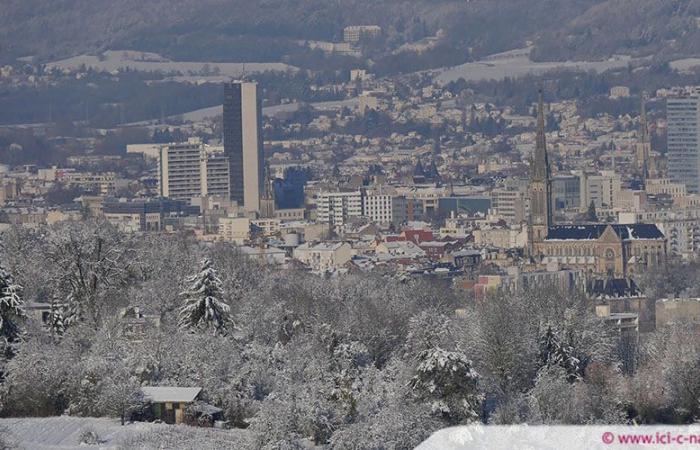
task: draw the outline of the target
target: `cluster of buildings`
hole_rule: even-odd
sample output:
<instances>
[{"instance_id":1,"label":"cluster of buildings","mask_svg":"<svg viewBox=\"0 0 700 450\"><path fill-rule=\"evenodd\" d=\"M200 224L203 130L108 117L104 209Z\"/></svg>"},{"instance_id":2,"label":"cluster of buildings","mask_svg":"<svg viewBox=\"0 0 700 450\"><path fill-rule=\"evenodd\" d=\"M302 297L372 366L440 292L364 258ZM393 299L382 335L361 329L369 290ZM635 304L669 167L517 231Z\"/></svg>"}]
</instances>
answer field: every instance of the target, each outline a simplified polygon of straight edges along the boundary
<instances>
[{"instance_id":1,"label":"cluster of buildings","mask_svg":"<svg viewBox=\"0 0 700 450\"><path fill-rule=\"evenodd\" d=\"M221 136L191 137L181 142L129 145L123 161L101 160L111 169L93 170L96 156L77 156L71 168L0 167L0 226L33 226L99 215L127 233L189 231L199 240L233 242L243 255L277 267L297 266L317 273L332 274L354 271L380 271L399 278L432 276L483 299L499 289L523 289L554 284L571 291L585 291L605 305L611 290L629 296L635 279L673 259L694 261L700 249L700 178L699 95L696 89L661 90L654 98L644 99L637 116L582 118L574 102L545 103L542 97L526 112L475 101L471 92L455 92L424 79L404 86L399 80L376 79L359 68L345 84L313 88L348 92L355 99L312 108L303 114L283 112L272 120L263 116L258 84L245 81L225 83ZM356 26L345 31L345 41L355 43L382 30ZM637 320L650 324L642 310L608 305L608 314L637 314ZM390 125L387 133L357 133L358 126L371 126L378 119ZM654 112L649 120L645 105L666 103L667 117ZM69 199L49 201L58 185ZM213 125L199 125L189 134L201 136ZM622 86L610 93L615 99L630 95ZM148 169L130 174L136 158ZM654 147L665 134L668 148Z\"/></svg>"}]
</instances>

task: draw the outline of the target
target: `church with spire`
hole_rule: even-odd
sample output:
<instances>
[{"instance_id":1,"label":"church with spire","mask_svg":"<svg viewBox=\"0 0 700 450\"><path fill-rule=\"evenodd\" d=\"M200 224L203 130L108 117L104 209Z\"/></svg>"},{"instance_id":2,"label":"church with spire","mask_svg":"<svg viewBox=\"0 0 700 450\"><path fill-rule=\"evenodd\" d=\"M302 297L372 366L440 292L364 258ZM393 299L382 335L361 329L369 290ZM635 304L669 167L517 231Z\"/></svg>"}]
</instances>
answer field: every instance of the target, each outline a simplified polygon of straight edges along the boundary
<instances>
[{"instance_id":1,"label":"church with spire","mask_svg":"<svg viewBox=\"0 0 700 450\"><path fill-rule=\"evenodd\" d=\"M539 96L536 143L535 150L530 162L530 181L529 190L530 206L528 238L531 249L535 243L540 243L546 238L549 227L552 223L551 190L551 177L550 166L546 146L543 94L541 90Z\"/></svg>"},{"instance_id":2,"label":"church with spire","mask_svg":"<svg viewBox=\"0 0 700 450\"><path fill-rule=\"evenodd\" d=\"M527 257L534 265L546 265L556 262L560 267L583 270L588 276L599 277L624 278L651 267L662 264L666 261L666 238L655 224L635 224L625 225L605 223L565 224L555 224L553 220L552 197L552 174L546 142L546 133L543 94L540 90L538 105L536 143L530 162L528 233Z\"/></svg>"},{"instance_id":3,"label":"church with spire","mask_svg":"<svg viewBox=\"0 0 700 450\"><path fill-rule=\"evenodd\" d=\"M648 179L658 177L656 165L651 153L651 143L648 130L648 126L645 102L645 96L642 94L640 113L640 121L637 142L635 146L635 170L643 186L645 186Z\"/></svg>"}]
</instances>

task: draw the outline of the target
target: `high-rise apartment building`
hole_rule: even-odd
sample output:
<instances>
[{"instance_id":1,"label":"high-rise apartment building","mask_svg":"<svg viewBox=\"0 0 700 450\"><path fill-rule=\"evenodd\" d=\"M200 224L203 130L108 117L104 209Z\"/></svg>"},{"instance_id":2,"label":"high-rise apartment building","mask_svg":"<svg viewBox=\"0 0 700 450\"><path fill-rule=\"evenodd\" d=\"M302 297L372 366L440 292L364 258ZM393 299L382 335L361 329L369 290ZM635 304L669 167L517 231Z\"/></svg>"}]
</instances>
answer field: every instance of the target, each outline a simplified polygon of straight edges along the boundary
<instances>
[{"instance_id":1,"label":"high-rise apartment building","mask_svg":"<svg viewBox=\"0 0 700 450\"><path fill-rule=\"evenodd\" d=\"M160 195L171 199L188 200L195 197L208 196L217 196L226 197L230 196L229 185L229 161L225 156L209 149L197 138L193 138L184 143L177 143L162 145L159 150L159 165L158 178Z\"/></svg>"},{"instance_id":2,"label":"high-rise apartment building","mask_svg":"<svg viewBox=\"0 0 700 450\"><path fill-rule=\"evenodd\" d=\"M363 212L363 207L362 192L357 191L351 192L326 192L319 194L317 204L317 219L319 223L328 224L334 228L342 227L351 217L361 217Z\"/></svg>"},{"instance_id":3,"label":"high-rise apartment building","mask_svg":"<svg viewBox=\"0 0 700 450\"><path fill-rule=\"evenodd\" d=\"M261 127L262 121L261 105L257 93L257 83L236 81L224 84L223 126L224 136L224 155L229 158L230 168L229 172L230 180L230 198L238 202L239 206L243 205L247 212L258 212L260 208L260 198L264 189L264 159Z\"/></svg>"},{"instance_id":4,"label":"high-rise apartment building","mask_svg":"<svg viewBox=\"0 0 700 450\"><path fill-rule=\"evenodd\" d=\"M668 175L672 182L685 184L689 194L700 194L700 142L698 138L698 133L700 120L699 99L697 91L691 94L681 97L667 99L667 125Z\"/></svg>"}]
</instances>

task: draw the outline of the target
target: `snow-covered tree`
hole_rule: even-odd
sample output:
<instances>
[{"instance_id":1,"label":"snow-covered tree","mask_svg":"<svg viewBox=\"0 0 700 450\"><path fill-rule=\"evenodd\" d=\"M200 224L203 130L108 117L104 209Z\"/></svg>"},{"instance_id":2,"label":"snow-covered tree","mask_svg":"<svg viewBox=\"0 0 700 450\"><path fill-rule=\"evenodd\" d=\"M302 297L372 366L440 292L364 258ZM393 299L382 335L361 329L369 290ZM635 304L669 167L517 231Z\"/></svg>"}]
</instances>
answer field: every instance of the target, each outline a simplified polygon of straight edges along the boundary
<instances>
[{"instance_id":1,"label":"snow-covered tree","mask_svg":"<svg viewBox=\"0 0 700 450\"><path fill-rule=\"evenodd\" d=\"M123 290L131 274L130 268L138 261L132 239L117 231L109 222L64 222L50 228L44 240L42 256L50 268L54 288L59 296L66 299L67 307L64 313L64 325L69 326L77 322L85 321L95 328L101 324L105 314L114 312L119 308Z\"/></svg>"},{"instance_id":2,"label":"snow-covered tree","mask_svg":"<svg viewBox=\"0 0 700 450\"><path fill-rule=\"evenodd\" d=\"M450 424L468 423L478 420L481 401L481 396L478 390L479 376L472 367L472 362L463 353L447 351L440 348L433 348L421 352L418 357L418 364L415 375L412 380L411 385L422 399L430 400L433 412L443 418Z\"/></svg>"},{"instance_id":3,"label":"snow-covered tree","mask_svg":"<svg viewBox=\"0 0 700 450\"><path fill-rule=\"evenodd\" d=\"M0 266L0 337L3 341L4 345L15 343L19 340L21 333L21 323L26 317L21 296L22 287L14 283L13 277L4 269Z\"/></svg>"},{"instance_id":4,"label":"snow-covered tree","mask_svg":"<svg viewBox=\"0 0 700 450\"><path fill-rule=\"evenodd\" d=\"M143 396L137 379L129 374L123 367L119 367L99 383L100 388L97 402L103 412L119 417L123 426L133 412L143 404Z\"/></svg>"},{"instance_id":5,"label":"snow-covered tree","mask_svg":"<svg viewBox=\"0 0 700 450\"><path fill-rule=\"evenodd\" d=\"M566 377L569 382L573 382L581 379L583 371L580 364L580 360L576 357L573 347L562 342L557 333L553 329L549 325L540 340L540 354L541 362L546 366L559 366L566 370Z\"/></svg>"},{"instance_id":6,"label":"snow-covered tree","mask_svg":"<svg viewBox=\"0 0 700 450\"><path fill-rule=\"evenodd\" d=\"M227 328L230 323L230 308L223 300L224 294L221 281L208 259L204 259L201 264L201 268L198 273L186 279L190 286L180 294L186 301L180 312L180 328L192 330L212 328L217 334L227 334Z\"/></svg>"}]
</instances>

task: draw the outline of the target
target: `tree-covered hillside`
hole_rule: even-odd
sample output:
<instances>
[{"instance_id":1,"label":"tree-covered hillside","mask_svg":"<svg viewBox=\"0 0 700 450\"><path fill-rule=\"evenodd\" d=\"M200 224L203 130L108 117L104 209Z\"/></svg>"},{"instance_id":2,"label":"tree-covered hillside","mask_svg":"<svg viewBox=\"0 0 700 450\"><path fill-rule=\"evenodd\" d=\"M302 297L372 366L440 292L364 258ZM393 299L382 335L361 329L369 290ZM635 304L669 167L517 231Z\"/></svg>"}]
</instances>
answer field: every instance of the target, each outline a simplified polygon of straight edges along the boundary
<instances>
[{"instance_id":1,"label":"tree-covered hillside","mask_svg":"<svg viewBox=\"0 0 700 450\"><path fill-rule=\"evenodd\" d=\"M204 59L238 61L270 61L293 57L301 51L298 40L340 41L344 26L356 24L378 24L384 31L380 49L390 53L404 43L417 41L442 29L446 32L445 41L432 52L444 52L451 47L450 62L459 63L469 58L522 46L531 41L537 45L535 56L540 59L602 58L615 53L635 53L694 54L700 37L695 18L700 15L699 0L397 0L161 0L96 2L89 0L6 0L0 15L0 54L7 58L35 54L44 60L119 48L155 51L175 59Z\"/></svg>"}]
</instances>

